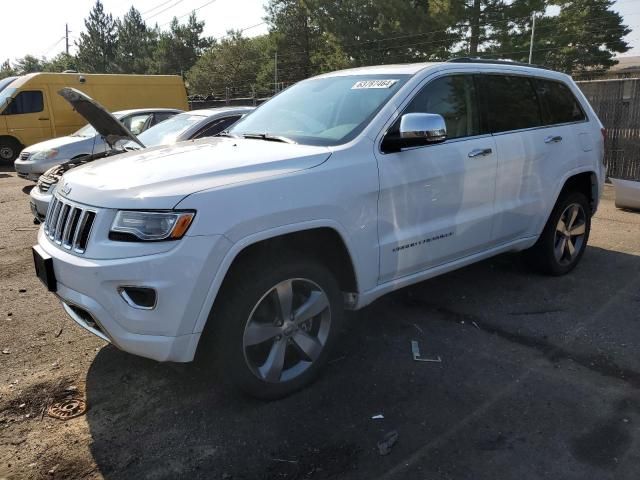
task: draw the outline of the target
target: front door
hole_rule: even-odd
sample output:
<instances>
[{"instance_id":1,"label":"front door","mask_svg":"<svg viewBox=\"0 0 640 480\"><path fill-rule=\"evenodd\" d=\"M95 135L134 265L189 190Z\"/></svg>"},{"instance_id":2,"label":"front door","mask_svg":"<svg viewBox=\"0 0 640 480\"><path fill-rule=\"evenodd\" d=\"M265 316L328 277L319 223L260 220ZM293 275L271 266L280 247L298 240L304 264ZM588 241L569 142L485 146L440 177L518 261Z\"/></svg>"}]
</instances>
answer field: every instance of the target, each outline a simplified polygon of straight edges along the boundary
<instances>
[{"instance_id":1,"label":"front door","mask_svg":"<svg viewBox=\"0 0 640 480\"><path fill-rule=\"evenodd\" d=\"M494 140L490 134L483 134L477 104L473 77L469 75L448 75L430 81L415 97L403 113L435 113L444 116L447 128L447 140L443 143L405 149L396 153L377 153L380 178L379 217L380 261L380 283L425 270L486 249L490 246L497 162ZM399 125L399 121L390 130L391 134Z\"/></svg>"},{"instance_id":2,"label":"front door","mask_svg":"<svg viewBox=\"0 0 640 480\"><path fill-rule=\"evenodd\" d=\"M25 147L52 138L52 132L50 114L46 99L45 92L39 89L30 90L20 91L12 100L10 104L5 108L2 114L6 122L8 134L18 139Z\"/></svg>"}]
</instances>

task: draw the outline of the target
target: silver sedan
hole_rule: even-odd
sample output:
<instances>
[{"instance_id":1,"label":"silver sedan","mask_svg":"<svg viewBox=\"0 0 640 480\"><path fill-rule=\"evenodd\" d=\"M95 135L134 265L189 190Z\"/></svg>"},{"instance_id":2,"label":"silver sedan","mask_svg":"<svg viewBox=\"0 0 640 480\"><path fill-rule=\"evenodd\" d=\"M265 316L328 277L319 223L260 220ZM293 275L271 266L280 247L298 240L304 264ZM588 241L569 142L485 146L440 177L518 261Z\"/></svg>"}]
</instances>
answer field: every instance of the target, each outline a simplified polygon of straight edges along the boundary
<instances>
[{"instance_id":1,"label":"silver sedan","mask_svg":"<svg viewBox=\"0 0 640 480\"><path fill-rule=\"evenodd\" d=\"M78 159L85 156L98 154L107 151L109 147L105 139L97 133L93 126L89 124L71 135L56 138L35 144L24 149L14 163L14 167L19 176L26 179L37 181L40 175L53 166L72 160ZM159 108L150 109L137 109L114 112L113 116L119 120L133 133L137 135L181 112L180 110Z\"/></svg>"}]
</instances>

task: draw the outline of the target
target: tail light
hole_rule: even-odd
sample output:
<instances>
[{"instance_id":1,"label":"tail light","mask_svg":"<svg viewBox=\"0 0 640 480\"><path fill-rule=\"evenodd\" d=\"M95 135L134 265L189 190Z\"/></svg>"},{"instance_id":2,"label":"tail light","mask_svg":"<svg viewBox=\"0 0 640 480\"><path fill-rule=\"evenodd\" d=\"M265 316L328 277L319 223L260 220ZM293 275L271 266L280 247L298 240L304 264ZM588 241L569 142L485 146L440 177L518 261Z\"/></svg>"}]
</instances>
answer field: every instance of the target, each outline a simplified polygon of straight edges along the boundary
<instances>
[{"instance_id":1,"label":"tail light","mask_svg":"<svg viewBox=\"0 0 640 480\"><path fill-rule=\"evenodd\" d=\"M601 133L604 141L607 137L607 133L605 128L603 126L601 129Z\"/></svg>"}]
</instances>

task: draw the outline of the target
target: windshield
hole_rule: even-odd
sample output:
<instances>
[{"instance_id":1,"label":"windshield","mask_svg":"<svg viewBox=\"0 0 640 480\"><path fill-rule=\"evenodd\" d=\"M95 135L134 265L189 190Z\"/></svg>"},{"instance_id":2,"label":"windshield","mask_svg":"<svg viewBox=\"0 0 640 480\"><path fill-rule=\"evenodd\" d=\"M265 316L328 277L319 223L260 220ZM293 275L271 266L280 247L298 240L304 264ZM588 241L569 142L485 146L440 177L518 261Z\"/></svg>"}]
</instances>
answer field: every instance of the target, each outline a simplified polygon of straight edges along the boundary
<instances>
[{"instance_id":1,"label":"windshield","mask_svg":"<svg viewBox=\"0 0 640 480\"><path fill-rule=\"evenodd\" d=\"M90 124L88 124L83 127L71 135L75 137L85 137L89 138L94 137L97 133L93 126ZM118 119L122 118L123 114L117 112L112 115Z\"/></svg>"},{"instance_id":2,"label":"windshield","mask_svg":"<svg viewBox=\"0 0 640 480\"><path fill-rule=\"evenodd\" d=\"M137 136L146 147L162 145L166 145L174 143L180 135L193 125L205 120L206 116L189 113L182 113L174 116L150 128ZM130 141L127 146L135 147L138 145Z\"/></svg>"},{"instance_id":3,"label":"windshield","mask_svg":"<svg viewBox=\"0 0 640 480\"><path fill-rule=\"evenodd\" d=\"M1 80L0 81L0 91L4 90L7 86L11 84L17 77L13 76L14 77L7 77Z\"/></svg>"},{"instance_id":4,"label":"windshield","mask_svg":"<svg viewBox=\"0 0 640 480\"><path fill-rule=\"evenodd\" d=\"M389 99L407 81L408 75L370 75L366 76L340 76L312 79L296 84L272 99L243 119L229 130L232 135L266 135L270 137L284 137L301 144L320 145L337 145L355 138Z\"/></svg>"},{"instance_id":5,"label":"windshield","mask_svg":"<svg viewBox=\"0 0 640 480\"><path fill-rule=\"evenodd\" d=\"M16 88L4 88L4 89L0 91L0 110L4 110L4 109L7 104L7 100L12 97L15 92L16 92Z\"/></svg>"}]
</instances>

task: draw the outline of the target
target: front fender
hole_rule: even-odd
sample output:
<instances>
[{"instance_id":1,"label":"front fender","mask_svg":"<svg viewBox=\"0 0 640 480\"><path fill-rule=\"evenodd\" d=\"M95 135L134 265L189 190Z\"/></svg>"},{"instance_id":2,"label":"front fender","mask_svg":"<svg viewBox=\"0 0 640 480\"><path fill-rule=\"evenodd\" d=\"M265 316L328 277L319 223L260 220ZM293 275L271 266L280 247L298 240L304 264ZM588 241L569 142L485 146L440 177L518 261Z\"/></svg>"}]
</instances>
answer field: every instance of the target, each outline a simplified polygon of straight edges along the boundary
<instances>
[{"instance_id":1,"label":"front fender","mask_svg":"<svg viewBox=\"0 0 640 480\"><path fill-rule=\"evenodd\" d=\"M359 270L360 263L355 256L355 252L347 235L346 229L337 221L329 219L319 219L300 223L283 225L263 230L246 236L236 242L224 242L229 246L217 268L195 324L193 333L201 333L204 329L219 290L234 261L243 250L250 246L265 240L292 233L319 228L330 228L336 231L340 236L347 249L348 254L352 260L357 282L361 274Z\"/></svg>"}]
</instances>

